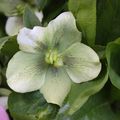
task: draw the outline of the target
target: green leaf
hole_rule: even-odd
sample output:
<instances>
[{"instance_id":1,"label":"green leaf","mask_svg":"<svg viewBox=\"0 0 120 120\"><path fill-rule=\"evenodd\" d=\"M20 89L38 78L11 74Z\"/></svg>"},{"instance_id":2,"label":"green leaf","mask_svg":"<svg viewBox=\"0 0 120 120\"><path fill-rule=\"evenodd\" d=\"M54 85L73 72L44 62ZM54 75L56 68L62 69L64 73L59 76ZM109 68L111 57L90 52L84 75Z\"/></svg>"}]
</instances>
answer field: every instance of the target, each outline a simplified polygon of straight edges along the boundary
<instances>
[{"instance_id":1,"label":"green leaf","mask_svg":"<svg viewBox=\"0 0 120 120\"><path fill-rule=\"evenodd\" d=\"M49 0L35 0L35 3L39 10L43 10L43 8L47 5Z\"/></svg>"},{"instance_id":2,"label":"green leaf","mask_svg":"<svg viewBox=\"0 0 120 120\"><path fill-rule=\"evenodd\" d=\"M104 86L108 79L108 72L106 66L103 66L102 71L98 77L94 80L89 82L87 82L80 84L73 84L71 90L67 99L66 100L65 105L59 110L64 112L60 112L58 115L58 116L62 116L63 114L66 115L71 115L77 111L80 107L82 107L83 104L87 101L90 96L96 93L101 90Z\"/></svg>"},{"instance_id":3,"label":"green leaf","mask_svg":"<svg viewBox=\"0 0 120 120\"><path fill-rule=\"evenodd\" d=\"M112 96L110 96L112 100L120 101L120 89L119 89L112 85L111 88L110 95Z\"/></svg>"},{"instance_id":4,"label":"green leaf","mask_svg":"<svg viewBox=\"0 0 120 120\"><path fill-rule=\"evenodd\" d=\"M9 96L8 105L10 112L10 113L14 120L53 120L54 116L55 117L59 107L57 105L49 104L48 104L40 93L39 91L34 91L36 92L27 93L23 94L15 93L14 92Z\"/></svg>"},{"instance_id":5,"label":"green leaf","mask_svg":"<svg viewBox=\"0 0 120 120\"><path fill-rule=\"evenodd\" d=\"M0 68L4 68L7 64L9 59L8 56L5 55L1 53L1 50L0 53Z\"/></svg>"},{"instance_id":6,"label":"green leaf","mask_svg":"<svg viewBox=\"0 0 120 120\"><path fill-rule=\"evenodd\" d=\"M78 27L78 28L82 30L83 36L85 39L87 43L87 44L92 45L94 45L95 41L96 31L96 0L69 0L69 10L71 10L76 18L77 23Z\"/></svg>"},{"instance_id":7,"label":"green leaf","mask_svg":"<svg viewBox=\"0 0 120 120\"><path fill-rule=\"evenodd\" d=\"M0 88L0 96L6 96L10 95L11 91L8 89L4 88Z\"/></svg>"},{"instance_id":8,"label":"green leaf","mask_svg":"<svg viewBox=\"0 0 120 120\"><path fill-rule=\"evenodd\" d=\"M43 21L45 26L52 20L64 11L68 11L67 6L67 0L58 0L60 1L56 0L37 0L40 1L45 1L43 2L47 1L47 2L44 9L43 10L44 16L43 20L44 19Z\"/></svg>"},{"instance_id":9,"label":"green leaf","mask_svg":"<svg viewBox=\"0 0 120 120\"><path fill-rule=\"evenodd\" d=\"M5 29L6 17L5 16L0 14L0 38L5 36Z\"/></svg>"},{"instance_id":10,"label":"green leaf","mask_svg":"<svg viewBox=\"0 0 120 120\"><path fill-rule=\"evenodd\" d=\"M96 36L96 42L97 44L106 45L107 43L116 39L120 36L120 0L97 0L97 21Z\"/></svg>"},{"instance_id":11,"label":"green leaf","mask_svg":"<svg viewBox=\"0 0 120 120\"><path fill-rule=\"evenodd\" d=\"M119 38L114 42L112 42L107 45L106 51L106 55L108 64L109 74L110 79L113 85L117 87L119 90L120 88L120 38Z\"/></svg>"},{"instance_id":12,"label":"green leaf","mask_svg":"<svg viewBox=\"0 0 120 120\"><path fill-rule=\"evenodd\" d=\"M7 86L6 81L6 71L5 73L6 69L6 68L9 58L1 53L1 50L0 52L0 87L6 87ZM0 91L1 93L1 89Z\"/></svg>"},{"instance_id":13,"label":"green leaf","mask_svg":"<svg viewBox=\"0 0 120 120\"><path fill-rule=\"evenodd\" d=\"M10 37L7 36L7 37L0 38L0 50L1 50Z\"/></svg>"},{"instance_id":14,"label":"green leaf","mask_svg":"<svg viewBox=\"0 0 120 120\"><path fill-rule=\"evenodd\" d=\"M100 59L104 59L105 57L106 46L96 45L95 44L94 49L98 55Z\"/></svg>"},{"instance_id":15,"label":"green leaf","mask_svg":"<svg viewBox=\"0 0 120 120\"><path fill-rule=\"evenodd\" d=\"M109 100L108 99L108 93L104 91L102 91L99 93L91 97L90 98L84 105L81 109L78 110L75 114L71 116L71 120L119 120L119 119L116 115L111 108L111 105Z\"/></svg>"},{"instance_id":16,"label":"green leaf","mask_svg":"<svg viewBox=\"0 0 120 120\"><path fill-rule=\"evenodd\" d=\"M18 50L19 52L19 47L16 40L16 36L10 37L12 36L8 36L6 37L0 38L0 51L4 54L10 56L8 57L12 57Z\"/></svg>"},{"instance_id":17,"label":"green leaf","mask_svg":"<svg viewBox=\"0 0 120 120\"><path fill-rule=\"evenodd\" d=\"M111 101L109 99L109 95L107 91L105 90L107 89L103 89L103 90L96 94L90 97L88 101L77 111L73 114L71 115L67 115L65 114L58 117L58 115L56 119L57 120L119 120L118 118L120 117L116 114L120 114L119 113L118 107L116 110L116 108L112 108L111 106L113 103L111 105ZM117 105L119 105L118 103ZM117 111L114 111L115 110Z\"/></svg>"},{"instance_id":18,"label":"green leaf","mask_svg":"<svg viewBox=\"0 0 120 120\"><path fill-rule=\"evenodd\" d=\"M35 26L40 26L41 24L39 20L32 10L31 11L30 7L26 6L23 16L23 23L25 27L33 29L32 28Z\"/></svg>"},{"instance_id":19,"label":"green leaf","mask_svg":"<svg viewBox=\"0 0 120 120\"><path fill-rule=\"evenodd\" d=\"M17 8L20 8L21 5L21 7L24 6L24 2L20 0L1 0L0 3L0 12L1 12L8 16L11 16L19 14L19 12L22 12L18 10L21 10Z\"/></svg>"},{"instance_id":20,"label":"green leaf","mask_svg":"<svg viewBox=\"0 0 120 120\"><path fill-rule=\"evenodd\" d=\"M0 69L0 84L1 86L2 78L2 74Z\"/></svg>"}]
</instances>

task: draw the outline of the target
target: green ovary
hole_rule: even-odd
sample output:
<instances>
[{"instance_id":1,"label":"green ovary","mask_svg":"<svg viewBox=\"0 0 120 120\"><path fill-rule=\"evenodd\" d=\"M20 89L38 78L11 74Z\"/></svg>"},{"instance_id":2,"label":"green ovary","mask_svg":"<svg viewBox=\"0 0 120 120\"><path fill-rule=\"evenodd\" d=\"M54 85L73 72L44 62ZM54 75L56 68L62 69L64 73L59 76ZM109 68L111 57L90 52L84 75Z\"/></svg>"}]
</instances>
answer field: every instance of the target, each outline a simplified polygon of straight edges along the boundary
<instances>
[{"instance_id":1,"label":"green ovary","mask_svg":"<svg viewBox=\"0 0 120 120\"><path fill-rule=\"evenodd\" d=\"M54 67L58 67L63 66L63 62L62 58L58 53L56 50L49 50L45 55L45 59L46 63L53 65Z\"/></svg>"}]
</instances>

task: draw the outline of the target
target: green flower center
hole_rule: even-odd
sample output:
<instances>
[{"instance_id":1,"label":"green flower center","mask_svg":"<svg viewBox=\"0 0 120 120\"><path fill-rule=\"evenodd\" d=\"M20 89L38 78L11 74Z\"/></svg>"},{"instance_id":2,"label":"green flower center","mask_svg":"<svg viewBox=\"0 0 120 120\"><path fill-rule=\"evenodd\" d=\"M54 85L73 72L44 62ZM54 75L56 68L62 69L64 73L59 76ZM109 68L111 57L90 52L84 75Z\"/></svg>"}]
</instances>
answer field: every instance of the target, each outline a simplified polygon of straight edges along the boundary
<instances>
[{"instance_id":1,"label":"green flower center","mask_svg":"<svg viewBox=\"0 0 120 120\"><path fill-rule=\"evenodd\" d=\"M22 16L24 12L25 8L26 7L22 4L19 5L18 4L12 12L12 15L17 16Z\"/></svg>"},{"instance_id":2,"label":"green flower center","mask_svg":"<svg viewBox=\"0 0 120 120\"><path fill-rule=\"evenodd\" d=\"M50 64L54 66L54 67L58 67L63 66L63 62L62 58L58 53L56 50L49 50L45 55L45 60L47 64Z\"/></svg>"}]
</instances>

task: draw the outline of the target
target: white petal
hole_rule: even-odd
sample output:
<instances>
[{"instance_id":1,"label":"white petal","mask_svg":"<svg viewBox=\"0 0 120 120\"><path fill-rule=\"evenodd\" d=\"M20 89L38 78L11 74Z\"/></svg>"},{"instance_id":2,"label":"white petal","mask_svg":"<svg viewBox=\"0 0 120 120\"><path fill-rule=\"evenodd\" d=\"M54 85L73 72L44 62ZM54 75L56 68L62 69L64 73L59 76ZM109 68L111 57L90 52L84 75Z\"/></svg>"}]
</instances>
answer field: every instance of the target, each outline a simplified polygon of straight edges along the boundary
<instances>
[{"instance_id":1,"label":"white petal","mask_svg":"<svg viewBox=\"0 0 120 120\"><path fill-rule=\"evenodd\" d=\"M69 46L75 42L80 42L81 40L81 32L79 32L76 26L76 22L74 17L72 13L70 12L65 12L61 14L49 23L47 28L49 33L49 34L48 38L49 37L48 41L49 39L49 44L53 45L58 44L60 45L58 47L59 51L63 51Z\"/></svg>"},{"instance_id":2,"label":"white petal","mask_svg":"<svg viewBox=\"0 0 120 120\"><path fill-rule=\"evenodd\" d=\"M48 103L50 103L57 104L61 106L65 98L69 92L71 87L71 81L69 77L65 71L63 70L65 69L49 69L46 76L44 85L42 86L40 90L43 94Z\"/></svg>"},{"instance_id":3,"label":"white petal","mask_svg":"<svg viewBox=\"0 0 120 120\"><path fill-rule=\"evenodd\" d=\"M5 109L9 108L8 107L7 101L8 103L8 97L4 96L5 97L0 97L0 106L1 106Z\"/></svg>"},{"instance_id":4,"label":"white petal","mask_svg":"<svg viewBox=\"0 0 120 120\"><path fill-rule=\"evenodd\" d=\"M17 92L19 92L23 93L32 91L40 89L41 86L43 85L46 72L47 67L46 69L44 62L43 62L44 57L41 56L43 55L32 54L21 52L17 52L19 53L16 53L10 61L7 68L7 72L6 74L7 78L7 82L10 88Z\"/></svg>"},{"instance_id":5,"label":"white petal","mask_svg":"<svg viewBox=\"0 0 120 120\"><path fill-rule=\"evenodd\" d=\"M66 68L67 72L72 80L76 83L79 83L91 80L97 77L101 70L101 64L98 56L95 52L94 50L93 50L89 47L81 43L76 43L74 44L69 48L65 51L65 56L64 61L66 65Z\"/></svg>"},{"instance_id":6,"label":"white petal","mask_svg":"<svg viewBox=\"0 0 120 120\"><path fill-rule=\"evenodd\" d=\"M64 12L62 13L53 20L48 24L48 28L49 26L51 30L52 27L54 32L59 28L63 27L67 27L73 29L77 29L76 24L75 18L74 17L72 13L70 12Z\"/></svg>"},{"instance_id":7,"label":"white petal","mask_svg":"<svg viewBox=\"0 0 120 120\"><path fill-rule=\"evenodd\" d=\"M6 33L11 36L17 35L20 29L23 28L23 22L22 17L9 17L7 20L5 28L6 29Z\"/></svg>"},{"instance_id":8,"label":"white petal","mask_svg":"<svg viewBox=\"0 0 120 120\"><path fill-rule=\"evenodd\" d=\"M42 22L43 16L43 12L35 11L35 15L37 16L40 21L41 22Z\"/></svg>"},{"instance_id":9,"label":"white petal","mask_svg":"<svg viewBox=\"0 0 120 120\"><path fill-rule=\"evenodd\" d=\"M17 39L20 49L23 51L32 53L39 52L39 49L41 49L40 46L41 48L41 44L45 44L43 43L45 38L45 34L46 28L38 26L37 26L32 29L32 30L27 28L23 28L21 29L19 34L18 35Z\"/></svg>"}]
</instances>

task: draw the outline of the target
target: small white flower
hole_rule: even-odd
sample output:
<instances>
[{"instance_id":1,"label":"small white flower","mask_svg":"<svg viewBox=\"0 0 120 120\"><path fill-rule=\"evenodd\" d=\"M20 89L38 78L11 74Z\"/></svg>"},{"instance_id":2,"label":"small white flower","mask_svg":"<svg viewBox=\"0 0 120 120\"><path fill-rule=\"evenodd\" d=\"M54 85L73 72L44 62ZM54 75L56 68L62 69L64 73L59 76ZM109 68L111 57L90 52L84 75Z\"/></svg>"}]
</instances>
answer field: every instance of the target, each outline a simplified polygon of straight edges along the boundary
<instances>
[{"instance_id":1,"label":"small white flower","mask_svg":"<svg viewBox=\"0 0 120 120\"><path fill-rule=\"evenodd\" d=\"M18 34L19 30L24 27L23 25L23 21L22 17L18 16L13 16L15 17L8 17L5 28L6 32L9 36L13 36ZM43 18L43 13L41 12L35 11L35 14L38 18L41 23Z\"/></svg>"},{"instance_id":2,"label":"small white flower","mask_svg":"<svg viewBox=\"0 0 120 120\"><path fill-rule=\"evenodd\" d=\"M17 39L21 51L15 54L13 58L10 61L8 65L6 76L7 76L7 82L8 84L14 91L22 93L38 90L40 89L40 91L44 96L48 103L52 103L57 104L61 106L65 98L69 92L71 87L72 82L79 83L92 80L93 79L97 77L101 70L101 64L98 56L95 52L94 50L82 43L81 42L81 32L78 31L76 25L75 19L71 12L65 12L61 14L55 19L50 22L47 27L43 27L37 26L32 29L33 30L26 28L21 29L18 35Z\"/></svg>"}]
</instances>

